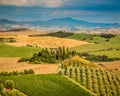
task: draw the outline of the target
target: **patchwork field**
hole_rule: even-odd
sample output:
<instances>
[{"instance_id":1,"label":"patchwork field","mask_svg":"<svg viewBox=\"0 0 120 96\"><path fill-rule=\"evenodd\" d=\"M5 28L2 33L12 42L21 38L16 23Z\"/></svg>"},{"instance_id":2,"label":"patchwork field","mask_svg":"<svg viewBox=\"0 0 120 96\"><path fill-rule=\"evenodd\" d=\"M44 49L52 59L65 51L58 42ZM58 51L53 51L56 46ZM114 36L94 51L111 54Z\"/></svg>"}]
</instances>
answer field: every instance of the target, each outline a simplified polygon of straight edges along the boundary
<instances>
[{"instance_id":1,"label":"patchwork field","mask_svg":"<svg viewBox=\"0 0 120 96\"><path fill-rule=\"evenodd\" d=\"M105 55L111 58L116 58L114 57L119 58L120 58L120 35L114 36L116 37L109 38L105 38L92 34L76 34L74 35L66 38L76 39L79 40L83 40L89 42L89 44L87 45L78 46L70 49L72 50L76 50L78 52L84 53L88 53L96 55Z\"/></svg>"},{"instance_id":2,"label":"patchwork field","mask_svg":"<svg viewBox=\"0 0 120 96\"><path fill-rule=\"evenodd\" d=\"M118 96L120 95L120 91L117 89L120 89L120 78L119 74L120 70L120 61L98 62L94 62L94 63L84 59L87 57L81 56L77 53L85 53L94 54L95 56L96 57L100 55L105 55L109 57L110 58L120 58L120 35L116 35L109 38L103 37L97 34L83 34L63 33L59 32L59 34L55 33L52 33L43 35L31 35L30 33L20 34L16 33L18 34L13 33L10 35L9 33L5 34L0 34L1 38L15 38L16 42L11 42L11 43L1 41L0 46L0 72L4 72L4 71L8 72L17 71L23 71L29 69L33 69L35 73L34 75L27 75L21 76L23 75L13 76L1 76L0 81L4 82L3 83L7 80L13 80L15 83L15 88L28 95L29 96ZM22 57L30 57L35 56L37 58L31 58L36 60L48 59L46 53L51 56L53 56L51 50L51 54L49 54L48 49L41 50L43 48L55 48L59 46L63 46L70 47L70 50L65 50L65 48L60 47L62 48L58 51L57 49L58 54L57 55L56 54L54 59L58 57L61 58L68 56L72 54L70 57L61 62L61 67L56 64L43 64L43 62L40 64L29 64L24 62L20 63L16 62ZM33 53L39 53L37 55ZM77 50L75 51L70 51L72 50ZM34 33L37 34L41 34L39 33ZM61 52L61 56L59 52ZM44 58L41 57L43 56ZM117 60L119 59L114 59ZM60 75L57 74L59 73Z\"/></svg>"}]
</instances>

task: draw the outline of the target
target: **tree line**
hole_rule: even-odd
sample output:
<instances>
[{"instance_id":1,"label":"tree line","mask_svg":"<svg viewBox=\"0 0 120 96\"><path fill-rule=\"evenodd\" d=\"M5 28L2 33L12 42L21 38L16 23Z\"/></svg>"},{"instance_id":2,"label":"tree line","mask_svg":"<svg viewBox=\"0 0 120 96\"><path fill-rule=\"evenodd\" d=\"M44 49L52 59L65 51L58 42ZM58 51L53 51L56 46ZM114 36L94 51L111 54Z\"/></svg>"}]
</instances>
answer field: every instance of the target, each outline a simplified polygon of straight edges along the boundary
<instances>
[{"instance_id":1,"label":"tree line","mask_svg":"<svg viewBox=\"0 0 120 96\"><path fill-rule=\"evenodd\" d=\"M27 61L31 63L44 63L42 62L49 63L56 63L61 62L66 59L72 56L78 55L77 54L77 52L75 50L71 51L69 51L69 48L64 46L63 47L53 48L43 48L40 52L33 54L33 56L29 58L22 58L17 62L23 62Z\"/></svg>"},{"instance_id":2,"label":"tree line","mask_svg":"<svg viewBox=\"0 0 120 96\"><path fill-rule=\"evenodd\" d=\"M111 61L120 60L120 58L109 58L108 56L104 55L96 55L85 53L78 53L79 56L84 56L87 60L91 61L95 61L104 62Z\"/></svg>"}]
</instances>

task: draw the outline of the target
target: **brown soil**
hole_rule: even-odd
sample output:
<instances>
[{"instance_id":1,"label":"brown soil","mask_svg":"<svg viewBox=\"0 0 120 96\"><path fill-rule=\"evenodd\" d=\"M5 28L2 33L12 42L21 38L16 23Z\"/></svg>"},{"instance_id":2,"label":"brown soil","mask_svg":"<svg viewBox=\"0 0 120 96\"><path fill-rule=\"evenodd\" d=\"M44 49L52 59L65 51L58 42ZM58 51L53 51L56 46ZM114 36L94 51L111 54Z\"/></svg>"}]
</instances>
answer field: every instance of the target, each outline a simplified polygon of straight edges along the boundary
<instances>
[{"instance_id":1,"label":"brown soil","mask_svg":"<svg viewBox=\"0 0 120 96\"><path fill-rule=\"evenodd\" d=\"M24 71L26 69L33 69L36 75L37 74L48 74L57 72L58 68L58 65L56 64L28 64L24 62L25 63L19 63L17 62L19 58L5 58L1 57L0 60L0 72L5 71L9 72L16 71Z\"/></svg>"}]
</instances>

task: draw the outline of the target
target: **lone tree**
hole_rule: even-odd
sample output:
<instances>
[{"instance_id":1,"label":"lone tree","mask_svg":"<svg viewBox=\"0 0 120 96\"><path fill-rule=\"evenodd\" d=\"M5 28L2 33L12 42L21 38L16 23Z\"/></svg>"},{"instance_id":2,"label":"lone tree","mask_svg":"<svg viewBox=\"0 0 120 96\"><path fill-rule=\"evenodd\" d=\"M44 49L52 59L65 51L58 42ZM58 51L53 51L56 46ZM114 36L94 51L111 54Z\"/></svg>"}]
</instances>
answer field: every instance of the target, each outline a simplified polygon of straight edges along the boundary
<instances>
[{"instance_id":1,"label":"lone tree","mask_svg":"<svg viewBox=\"0 0 120 96\"><path fill-rule=\"evenodd\" d=\"M12 80L9 80L5 81L5 88L8 89L13 90L14 88L14 81Z\"/></svg>"}]
</instances>

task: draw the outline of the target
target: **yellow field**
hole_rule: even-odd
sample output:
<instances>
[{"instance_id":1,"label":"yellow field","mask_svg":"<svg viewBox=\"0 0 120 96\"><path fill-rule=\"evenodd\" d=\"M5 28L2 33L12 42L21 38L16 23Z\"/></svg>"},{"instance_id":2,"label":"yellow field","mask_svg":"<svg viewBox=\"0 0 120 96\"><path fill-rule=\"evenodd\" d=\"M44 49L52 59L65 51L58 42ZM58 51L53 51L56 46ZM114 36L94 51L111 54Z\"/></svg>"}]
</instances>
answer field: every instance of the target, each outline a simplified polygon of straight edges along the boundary
<instances>
[{"instance_id":1,"label":"yellow field","mask_svg":"<svg viewBox=\"0 0 120 96\"><path fill-rule=\"evenodd\" d=\"M75 40L62 38L52 37L48 36L40 37L29 37L28 35L32 34L36 34L36 32L33 32L29 31L31 32L27 31L29 32L4 32L0 33L0 37L9 38L15 38L17 42L11 43L6 43L6 44L14 46L19 46L17 47L24 46L29 46L38 47L45 48L45 47L49 48L53 48L61 46L74 47L82 45L88 44L88 42L84 41ZM42 32L37 32L38 33L42 34Z\"/></svg>"},{"instance_id":2,"label":"yellow field","mask_svg":"<svg viewBox=\"0 0 120 96\"><path fill-rule=\"evenodd\" d=\"M25 63L20 63L16 62L20 59L18 58L5 58L1 57L0 60L0 72L7 71L5 72L19 71L24 71L26 68L26 70L29 69L33 69L36 75L37 74L48 74L57 72L58 68L58 65L56 64L30 64L23 62Z\"/></svg>"}]
</instances>

